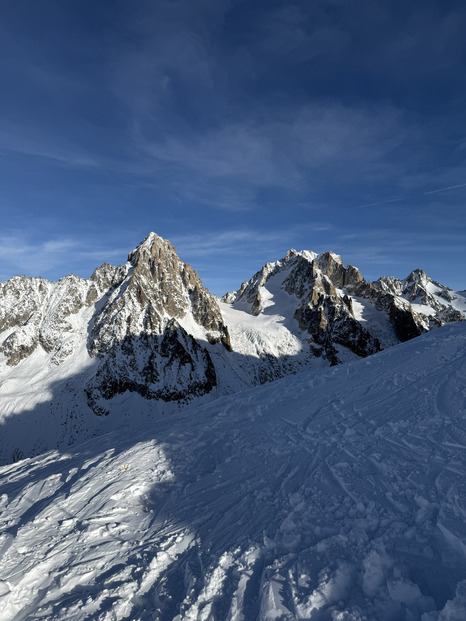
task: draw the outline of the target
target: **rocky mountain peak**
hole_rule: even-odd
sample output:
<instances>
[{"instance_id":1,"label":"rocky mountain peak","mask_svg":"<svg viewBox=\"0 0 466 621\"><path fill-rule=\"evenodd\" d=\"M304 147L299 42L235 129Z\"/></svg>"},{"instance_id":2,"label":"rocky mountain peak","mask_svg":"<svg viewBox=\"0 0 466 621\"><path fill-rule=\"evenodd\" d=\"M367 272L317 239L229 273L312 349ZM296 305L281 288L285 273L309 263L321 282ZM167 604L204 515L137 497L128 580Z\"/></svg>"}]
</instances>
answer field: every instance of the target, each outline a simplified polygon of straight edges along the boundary
<instances>
[{"instance_id":1,"label":"rocky mountain peak","mask_svg":"<svg viewBox=\"0 0 466 621\"><path fill-rule=\"evenodd\" d=\"M128 255L128 261L134 268L140 264L145 265L148 263L153 267L157 264L163 264L172 261L179 260L175 248L169 241L162 238L152 232Z\"/></svg>"},{"instance_id":2,"label":"rocky mountain peak","mask_svg":"<svg viewBox=\"0 0 466 621\"><path fill-rule=\"evenodd\" d=\"M324 271L326 270L328 265L334 266L338 264L343 265L342 261L341 256L336 254L331 251L327 251L316 256L316 261L320 268Z\"/></svg>"},{"instance_id":3,"label":"rocky mountain peak","mask_svg":"<svg viewBox=\"0 0 466 621\"><path fill-rule=\"evenodd\" d=\"M423 269L415 269L403 280L391 277L382 277L374 283L376 288L398 298L408 301L416 315L416 320L422 332L449 322L464 320L463 305L457 292L453 292L450 288L440 284L429 277Z\"/></svg>"},{"instance_id":4,"label":"rocky mountain peak","mask_svg":"<svg viewBox=\"0 0 466 621\"><path fill-rule=\"evenodd\" d=\"M95 372L86 383L86 393L89 406L98 414L107 413L105 401L117 394L130 390L150 398L165 400L178 400L208 393L216 384L216 375L208 347L230 350L229 335L216 298L205 289L196 271L180 259L171 243L152 233L131 252L125 265L116 267L106 263L97 268L88 280L73 275L67 276L54 283L35 278L16 277L5 283L0 283L0 330L3 334L0 351L7 365L14 366L30 356L39 348L47 354L51 363L59 365L79 350L96 359Z\"/></svg>"},{"instance_id":5,"label":"rocky mountain peak","mask_svg":"<svg viewBox=\"0 0 466 621\"><path fill-rule=\"evenodd\" d=\"M346 276L346 269L342 261L340 256L330 251L318 255L315 262L323 274L328 277L332 284L336 287L341 288L345 286Z\"/></svg>"},{"instance_id":6,"label":"rocky mountain peak","mask_svg":"<svg viewBox=\"0 0 466 621\"><path fill-rule=\"evenodd\" d=\"M106 408L100 401L129 390L150 398L166 400L177 400L207 393L216 385L216 374L208 351L198 340L230 349L229 335L216 299L203 285L196 271L180 259L171 243L152 233L129 254L123 279L109 293L107 299L96 314L89 341L89 352L102 360L99 371L87 388L88 401L93 410L105 414Z\"/></svg>"},{"instance_id":7,"label":"rocky mountain peak","mask_svg":"<svg viewBox=\"0 0 466 621\"><path fill-rule=\"evenodd\" d=\"M295 295L300 299L307 297L317 300L321 292L333 297L337 295L335 288L353 288L365 282L359 270L351 265L345 266L340 256L330 251L325 253L317 254L311 251L297 251L291 248L284 258L274 263L268 263L248 281L243 283L237 292L226 294L221 300L230 303L242 300L252 305L252 313L258 315L263 308L260 288L267 285L268 281L279 273L283 274L282 288L290 295Z\"/></svg>"},{"instance_id":8,"label":"rocky mountain peak","mask_svg":"<svg viewBox=\"0 0 466 621\"><path fill-rule=\"evenodd\" d=\"M262 313L269 313L269 308L275 309L279 299L285 306L294 305L293 318L296 322L296 332L306 343L305 347L309 348L311 357L325 357L332 365L340 361L336 352L339 345L348 348L357 355L364 356L378 351L381 347L380 341L355 319L350 297L341 291L344 287L350 288L364 282L359 270L351 266L345 267L340 256L332 252L318 254L308 251L298 251L291 249L282 260L267 264L246 283L245 282L235 296L227 295L222 299L226 302L243 305L249 305L251 313L256 316ZM287 294L291 297L287 299L282 294ZM278 307L276 313L281 314Z\"/></svg>"},{"instance_id":9,"label":"rocky mountain peak","mask_svg":"<svg viewBox=\"0 0 466 621\"><path fill-rule=\"evenodd\" d=\"M415 270L403 281L390 277L383 277L374 283L365 280L358 269L350 265L346 267L340 256L330 251L319 254L291 249L283 259L273 263L268 263L237 291L224 297L223 301L244 307L245 302L253 315L269 314L273 308L278 313L278 299L284 304L294 306L294 317L300 329L308 334L313 355L325 355L332 363L338 362L338 347L343 346L359 356L364 356L401 341L405 341L446 322L463 320L463 315L451 292L428 277L422 269ZM286 302L281 292L285 292L291 297Z\"/></svg>"},{"instance_id":10,"label":"rocky mountain peak","mask_svg":"<svg viewBox=\"0 0 466 621\"><path fill-rule=\"evenodd\" d=\"M91 341L91 351L98 353L122 338L143 333L161 335L170 319L181 320L190 315L200 327L216 333L210 337L227 344L228 336L217 301L203 285L196 271L179 258L174 247L169 241L151 233L129 254L125 277L113 291L96 318Z\"/></svg>"},{"instance_id":11,"label":"rocky mountain peak","mask_svg":"<svg viewBox=\"0 0 466 621\"><path fill-rule=\"evenodd\" d=\"M431 280L426 274L424 270L422 269L415 269L410 273L406 279L406 281L410 282L415 281L420 282L424 284Z\"/></svg>"},{"instance_id":12,"label":"rocky mountain peak","mask_svg":"<svg viewBox=\"0 0 466 621\"><path fill-rule=\"evenodd\" d=\"M318 254L311 251L300 251L290 250L283 262L294 261L295 266L298 267L299 271L308 272L310 263L312 267L312 278L325 276L333 286L339 288L355 286L364 280L359 270L351 265L345 266L340 256L331 251Z\"/></svg>"}]
</instances>

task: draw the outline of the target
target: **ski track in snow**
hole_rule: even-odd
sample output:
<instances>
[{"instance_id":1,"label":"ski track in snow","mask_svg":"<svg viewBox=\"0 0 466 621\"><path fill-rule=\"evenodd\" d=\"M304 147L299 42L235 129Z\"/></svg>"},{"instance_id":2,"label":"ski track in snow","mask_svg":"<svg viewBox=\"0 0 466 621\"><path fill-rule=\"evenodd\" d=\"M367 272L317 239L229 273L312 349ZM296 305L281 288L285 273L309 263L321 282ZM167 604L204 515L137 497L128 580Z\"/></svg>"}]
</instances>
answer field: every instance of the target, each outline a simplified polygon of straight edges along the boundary
<instances>
[{"instance_id":1,"label":"ski track in snow","mask_svg":"<svg viewBox=\"0 0 466 621\"><path fill-rule=\"evenodd\" d=\"M31 619L62 620L224 620L229 621L310 619L314 621L457 621L466 619L466 327L458 323L363 360L326 370L304 373L158 419L144 429L116 431L61 452L52 452L0 468L0 618L4 621Z\"/></svg>"}]
</instances>

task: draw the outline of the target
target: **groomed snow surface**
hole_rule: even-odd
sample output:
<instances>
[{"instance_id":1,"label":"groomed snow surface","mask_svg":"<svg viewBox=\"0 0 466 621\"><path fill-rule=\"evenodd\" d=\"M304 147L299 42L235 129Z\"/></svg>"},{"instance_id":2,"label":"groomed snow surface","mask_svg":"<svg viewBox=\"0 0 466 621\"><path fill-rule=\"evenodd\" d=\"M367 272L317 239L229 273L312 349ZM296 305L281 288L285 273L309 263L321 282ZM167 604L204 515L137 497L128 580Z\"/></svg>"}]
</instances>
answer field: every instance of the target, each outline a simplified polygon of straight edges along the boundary
<instances>
[{"instance_id":1,"label":"groomed snow surface","mask_svg":"<svg viewBox=\"0 0 466 621\"><path fill-rule=\"evenodd\" d=\"M63 620L275 620L308 619L315 621L465 621L466 612L466 325L454 324L368 358L334 368L304 373L160 418L144 428L115 431L60 452L51 452L1 468L0 617L3 621L30 619Z\"/></svg>"}]
</instances>

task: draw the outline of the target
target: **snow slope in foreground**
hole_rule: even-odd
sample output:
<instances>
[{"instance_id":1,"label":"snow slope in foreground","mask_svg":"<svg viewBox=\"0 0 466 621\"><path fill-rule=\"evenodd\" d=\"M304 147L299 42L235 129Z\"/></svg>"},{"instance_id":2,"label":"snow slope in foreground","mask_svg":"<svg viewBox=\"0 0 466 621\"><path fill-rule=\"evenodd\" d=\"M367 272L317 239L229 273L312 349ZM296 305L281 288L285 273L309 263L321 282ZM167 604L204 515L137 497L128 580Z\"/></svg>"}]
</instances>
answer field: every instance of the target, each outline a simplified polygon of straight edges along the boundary
<instances>
[{"instance_id":1,"label":"snow slope in foreground","mask_svg":"<svg viewBox=\"0 0 466 621\"><path fill-rule=\"evenodd\" d=\"M457 323L366 359L330 369L294 376L161 419L143 431L117 431L73 447L68 453L51 452L1 468L0 608L2 621L26 619L68 620L173 619L231 620L308 619L320 621L457 621L466 619L466 383L466 326Z\"/></svg>"}]
</instances>

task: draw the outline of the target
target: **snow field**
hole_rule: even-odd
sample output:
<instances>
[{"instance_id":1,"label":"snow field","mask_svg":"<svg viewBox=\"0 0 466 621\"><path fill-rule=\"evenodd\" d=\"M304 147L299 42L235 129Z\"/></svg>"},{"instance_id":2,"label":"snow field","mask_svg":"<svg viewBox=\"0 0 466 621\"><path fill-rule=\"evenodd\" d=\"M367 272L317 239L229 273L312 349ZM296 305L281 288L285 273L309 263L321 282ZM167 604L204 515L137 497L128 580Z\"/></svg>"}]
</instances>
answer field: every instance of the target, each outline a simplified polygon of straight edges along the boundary
<instances>
[{"instance_id":1,"label":"snow field","mask_svg":"<svg viewBox=\"0 0 466 621\"><path fill-rule=\"evenodd\" d=\"M314 621L456 621L466 618L466 326L457 323L366 359L330 369L301 374L161 418L141 431L116 431L61 452L56 451L1 468L0 608L3 621L26 619L69 620L230 620L310 619Z\"/></svg>"},{"instance_id":2,"label":"snow field","mask_svg":"<svg viewBox=\"0 0 466 621\"><path fill-rule=\"evenodd\" d=\"M241 300L234 305L218 302L230 335L233 349L243 355L257 357L268 355L278 358L285 356L296 356L300 354L303 348L302 339L307 336L300 331L297 323L293 318L297 303L297 298L285 292L281 287L287 275L286 271L269 278L266 285L260 288L260 293L262 301L262 312L256 316L251 314L249 305Z\"/></svg>"}]
</instances>

